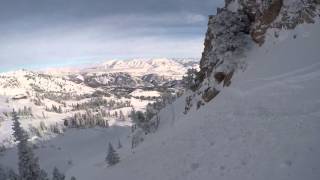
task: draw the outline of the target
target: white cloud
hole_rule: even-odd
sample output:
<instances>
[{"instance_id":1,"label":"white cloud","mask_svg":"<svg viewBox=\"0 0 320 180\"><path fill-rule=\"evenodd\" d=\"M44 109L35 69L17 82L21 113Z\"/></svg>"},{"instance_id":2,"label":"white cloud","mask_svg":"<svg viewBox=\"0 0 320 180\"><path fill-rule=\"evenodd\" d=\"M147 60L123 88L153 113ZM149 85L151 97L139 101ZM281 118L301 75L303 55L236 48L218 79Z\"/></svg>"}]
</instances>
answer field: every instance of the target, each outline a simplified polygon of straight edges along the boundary
<instances>
[{"instance_id":1,"label":"white cloud","mask_svg":"<svg viewBox=\"0 0 320 180\"><path fill-rule=\"evenodd\" d=\"M178 13L176 14L170 14L154 16L130 15L125 15L109 16L102 18L98 18L87 21L74 23L58 24L54 26L48 26L41 24L36 28L30 30L16 29L5 36L1 36L0 47L0 60L3 68L16 66L21 67L22 64L66 63L66 61L74 61L74 59L84 59L85 57L118 58L141 57L200 57L203 46L203 39L206 28L206 18L200 15L194 14ZM15 27L14 23L11 28ZM37 23L32 24L37 25Z\"/></svg>"}]
</instances>

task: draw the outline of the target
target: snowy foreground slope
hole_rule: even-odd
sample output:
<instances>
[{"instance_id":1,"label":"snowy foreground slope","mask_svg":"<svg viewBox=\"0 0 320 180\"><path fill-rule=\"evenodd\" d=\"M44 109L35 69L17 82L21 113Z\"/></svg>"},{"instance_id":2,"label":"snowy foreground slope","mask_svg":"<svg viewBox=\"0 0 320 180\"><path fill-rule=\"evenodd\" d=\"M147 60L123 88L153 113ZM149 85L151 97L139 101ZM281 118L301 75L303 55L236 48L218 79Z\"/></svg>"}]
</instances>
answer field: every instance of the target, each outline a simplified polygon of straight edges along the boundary
<instances>
[{"instance_id":1,"label":"snowy foreground slope","mask_svg":"<svg viewBox=\"0 0 320 180\"><path fill-rule=\"evenodd\" d=\"M120 163L113 167L106 167L101 159L97 162L87 161L81 164L76 164L66 171L68 175L76 175L78 179L82 180L94 179L98 180L107 179L130 179L134 180L147 179L159 180L214 179L250 179L254 180L271 179L301 179L316 180L320 179L320 142L318 138L320 134L320 63L319 59L320 35L320 25L315 25L302 25L293 31L281 32L278 39L268 36L265 44L261 47L256 47L247 54L248 67L246 71L238 74L233 80L231 87L227 88L215 99L199 110L190 111L187 115L183 115L184 98L178 99L173 105L169 106L161 112L161 123L159 131L155 134L149 136L146 141L136 148L133 154L124 156ZM105 150L101 150L101 158L105 154Z\"/></svg>"},{"instance_id":2,"label":"snowy foreground slope","mask_svg":"<svg viewBox=\"0 0 320 180\"><path fill-rule=\"evenodd\" d=\"M230 87L223 87L219 95L196 111L195 105L184 115L186 94L173 103L159 112L160 124L158 131L145 137L144 142L132 150L131 145L131 135L129 127L96 128L79 130L73 129L69 130L64 134L45 142L40 142L34 151L39 158L41 166L50 172L55 165L66 173L68 180L73 175L79 180L103 180L107 179L132 180L150 179L155 180L209 180L213 179L224 180L242 179L247 180L320 180L320 143L319 139L320 131L320 51L320 24L316 23L299 25L293 30L282 31L269 29L265 35L264 44L260 47L253 47L244 53L243 63L248 65L243 72L236 72ZM105 162L108 143L116 144L120 140L123 145L122 149L117 149L120 156L120 163L110 167ZM12 167L17 166L16 149L12 148L0 155L0 164Z\"/></svg>"},{"instance_id":3,"label":"snowy foreground slope","mask_svg":"<svg viewBox=\"0 0 320 180\"><path fill-rule=\"evenodd\" d=\"M238 179L253 180L302 180L320 180L320 143L319 139L320 119L320 51L320 24L301 25L293 31L286 31L280 32L279 37L267 36L267 42L261 47L255 47L246 54L247 70L237 74L230 87L224 89L219 96L198 110L192 109L187 115L183 114L185 103L185 97L180 98L173 104L164 109L160 114L161 123L158 131L154 134L149 135L143 143L133 150L130 149L130 129L123 127L115 127L104 129L70 130L52 140L41 143L35 151L39 157L41 165L50 172L55 165L64 171L68 177L76 176L78 180L86 180L93 179L97 180L112 179L127 180L125 179L138 180L144 179L161 180L209 180L213 179L226 180ZM104 159L106 155L108 142L116 144L120 139L124 147L118 150L121 159L120 163L112 167L108 167ZM16 150L12 149L4 153L0 158L1 164L12 167L16 167Z\"/></svg>"}]
</instances>

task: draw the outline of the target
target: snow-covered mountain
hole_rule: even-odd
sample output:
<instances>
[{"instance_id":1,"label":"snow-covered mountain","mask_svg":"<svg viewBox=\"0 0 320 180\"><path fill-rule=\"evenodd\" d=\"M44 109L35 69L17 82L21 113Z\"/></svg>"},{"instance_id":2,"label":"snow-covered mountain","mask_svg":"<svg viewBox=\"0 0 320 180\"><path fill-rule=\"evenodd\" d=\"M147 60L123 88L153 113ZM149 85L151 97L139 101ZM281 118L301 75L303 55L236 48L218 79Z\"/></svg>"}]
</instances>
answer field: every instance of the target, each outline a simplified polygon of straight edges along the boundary
<instances>
[{"instance_id":1,"label":"snow-covered mountain","mask_svg":"<svg viewBox=\"0 0 320 180\"><path fill-rule=\"evenodd\" d=\"M83 71L96 72L123 72L128 73L134 76L142 76L148 74L156 74L160 76L163 76L167 78L176 79L180 79L186 73L187 69L194 68L198 68L198 59L176 59L160 58L158 59L140 59L118 60L110 60L105 62L100 65L88 69L84 69Z\"/></svg>"},{"instance_id":2,"label":"snow-covered mountain","mask_svg":"<svg viewBox=\"0 0 320 180\"><path fill-rule=\"evenodd\" d=\"M83 83L91 87L111 86L128 87L153 87L162 86L165 84L172 84L171 81L180 81L186 73L188 69L198 69L199 65L197 59L188 58L184 59L174 59L162 58L160 59L140 59L118 60L110 60L98 65L92 66L94 67L84 68L76 72L69 73L68 78L70 80L77 83Z\"/></svg>"},{"instance_id":3,"label":"snow-covered mountain","mask_svg":"<svg viewBox=\"0 0 320 180\"><path fill-rule=\"evenodd\" d=\"M115 72L111 73L105 72L107 73L85 73L79 74L69 75L69 80L79 83L83 83L91 87L98 87L102 86L115 87L129 87L146 86L146 85L143 81L143 80L138 77L135 77L125 72Z\"/></svg>"},{"instance_id":4,"label":"snow-covered mountain","mask_svg":"<svg viewBox=\"0 0 320 180\"><path fill-rule=\"evenodd\" d=\"M94 89L80 84L74 83L63 78L50 75L33 71L23 70L17 70L19 71L14 71L0 74L0 89L1 95L14 96L14 95L23 94L27 95L33 94L37 92L41 93L41 92L64 93L69 93L81 95L81 94L92 93Z\"/></svg>"},{"instance_id":5,"label":"snow-covered mountain","mask_svg":"<svg viewBox=\"0 0 320 180\"><path fill-rule=\"evenodd\" d=\"M12 96L37 92L57 92L81 94L91 93L96 90L92 88L103 86L115 86L142 87L159 86L173 80L180 80L189 68L198 68L198 63L196 59L171 59L163 58L161 59L143 59L121 60L112 60L96 66L94 67L78 69L78 70L73 69L69 71L65 69L60 73L61 68L44 71L37 71L21 70L3 73L0 74L0 94Z\"/></svg>"}]
</instances>

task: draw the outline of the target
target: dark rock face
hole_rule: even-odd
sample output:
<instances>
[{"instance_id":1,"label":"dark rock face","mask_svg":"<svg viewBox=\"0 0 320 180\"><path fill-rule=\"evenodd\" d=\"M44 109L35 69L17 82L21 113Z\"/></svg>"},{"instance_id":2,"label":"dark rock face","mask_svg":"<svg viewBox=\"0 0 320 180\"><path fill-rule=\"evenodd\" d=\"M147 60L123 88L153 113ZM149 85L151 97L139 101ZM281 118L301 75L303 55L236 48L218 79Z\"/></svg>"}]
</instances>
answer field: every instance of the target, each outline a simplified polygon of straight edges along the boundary
<instances>
[{"instance_id":1,"label":"dark rock face","mask_svg":"<svg viewBox=\"0 0 320 180\"><path fill-rule=\"evenodd\" d=\"M250 22L247 15L242 12L231 12L225 8L220 10L216 16L210 16L204 45L205 46L200 63L200 74L203 74L202 78L208 77L211 73L213 69L224 63L224 61L229 59L231 54L237 54L241 53L243 47L244 41L244 36L249 33ZM199 80L202 82L203 78Z\"/></svg>"},{"instance_id":2,"label":"dark rock face","mask_svg":"<svg viewBox=\"0 0 320 180\"><path fill-rule=\"evenodd\" d=\"M194 103L198 108L215 98L220 92L222 87L229 86L232 78L235 72L243 67L241 63L241 57L245 55L245 52L249 47L247 42L251 40L261 46L265 41L265 35L268 29L272 28L281 29L293 29L298 25L304 23L314 23L314 17L320 16L319 12L320 0L225 0L225 8L217 8L217 14L213 16L209 16L208 28L205 39L204 48L200 62L200 69L195 80L197 84L193 93L186 98L186 102L185 113L187 113Z\"/></svg>"},{"instance_id":3,"label":"dark rock face","mask_svg":"<svg viewBox=\"0 0 320 180\"><path fill-rule=\"evenodd\" d=\"M253 40L260 45L262 45L264 42L264 36L266 32L270 26L273 21L277 18L283 5L283 0L274 0L268 4L266 9L257 17L255 17L255 21L253 22L253 26L250 33Z\"/></svg>"},{"instance_id":4,"label":"dark rock face","mask_svg":"<svg viewBox=\"0 0 320 180\"><path fill-rule=\"evenodd\" d=\"M256 0L238 0L239 5L240 4L241 8L240 10L247 14L252 23L250 29L250 33L254 41L260 45L264 44L265 34L268 28L277 28L294 29L298 25L304 23L314 23L314 17L319 15L319 11L317 11L317 7L320 3L319 0ZM236 2L236 0L226 0L225 3L227 8L231 4Z\"/></svg>"},{"instance_id":5,"label":"dark rock face","mask_svg":"<svg viewBox=\"0 0 320 180\"><path fill-rule=\"evenodd\" d=\"M208 88L205 90L203 96L202 94L202 98L205 102L209 102L210 101L218 95L220 91L217 90L217 89L209 87L210 88Z\"/></svg>"},{"instance_id":6,"label":"dark rock face","mask_svg":"<svg viewBox=\"0 0 320 180\"><path fill-rule=\"evenodd\" d=\"M229 86L231 82L231 78L236 69L239 67L239 63L234 60L236 56L241 56L243 53L249 38L249 33L251 22L246 14L241 11L233 12L224 7L218 10L217 15L209 17L208 29L206 35L205 42L205 46L200 63L200 70L197 75L196 81L196 88L194 91L196 95L187 97L185 111L186 113L192 107L192 103L197 103L197 108L199 108L217 96L220 91L218 86Z\"/></svg>"}]
</instances>

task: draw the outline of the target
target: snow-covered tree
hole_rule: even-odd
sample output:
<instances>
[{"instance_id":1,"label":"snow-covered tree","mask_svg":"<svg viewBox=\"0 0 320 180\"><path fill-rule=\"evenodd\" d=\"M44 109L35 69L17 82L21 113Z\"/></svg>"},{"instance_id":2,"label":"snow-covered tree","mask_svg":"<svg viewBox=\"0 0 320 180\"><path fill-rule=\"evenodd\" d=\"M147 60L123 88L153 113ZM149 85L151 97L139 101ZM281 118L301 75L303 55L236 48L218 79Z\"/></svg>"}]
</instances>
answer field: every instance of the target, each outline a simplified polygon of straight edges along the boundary
<instances>
[{"instance_id":1,"label":"snow-covered tree","mask_svg":"<svg viewBox=\"0 0 320 180\"><path fill-rule=\"evenodd\" d=\"M196 86L196 81L197 73L198 73L197 69L195 69L191 68L193 69L188 69L186 75L184 76L183 77L182 81L184 86L186 89L195 90Z\"/></svg>"},{"instance_id":2,"label":"snow-covered tree","mask_svg":"<svg viewBox=\"0 0 320 180\"><path fill-rule=\"evenodd\" d=\"M19 121L19 119L16 112L14 111L13 110L12 116L13 122L13 126L15 141L19 142L18 143L17 148L18 146L18 160L19 160L18 164L19 174L21 178L21 180L46 180L47 178L46 173L40 169L40 166L38 162L38 158L34 155L32 148L28 141L28 137L27 133L23 130Z\"/></svg>"},{"instance_id":3,"label":"snow-covered tree","mask_svg":"<svg viewBox=\"0 0 320 180\"><path fill-rule=\"evenodd\" d=\"M0 180L20 180L20 179L18 175L15 171L10 168L5 168L1 166L0 167Z\"/></svg>"},{"instance_id":4,"label":"snow-covered tree","mask_svg":"<svg viewBox=\"0 0 320 180\"><path fill-rule=\"evenodd\" d=\"M20 178L18 174L13 170L12 169L8 169L7 172L7 180L20 180Z\"/></svg>"},{"instance_id":5,"label":"snow-covered tree","mask_svg":"<svg viewBox=\"0 0 320 180\"><path fill-rule=\"evenodd\" d=\"M131 114L132 121L139 126L143 123L145 123L146 119L144 113L140 111L132 111Z\"/></svg>"},{"instance_id":6,"label":"snow-covered tree","mask_svg":"<svg viewBox=\"0 0 320 180\"><path fill-rule=\"evenodd\" d=\"M53 171L52 178L52 180L65 180L65 175L62 173L55 167Z\"/></svg>"},{"instance_id":7,"label":"snow-covered tree","mask_svg":"<svg viewBox=\"0 0 320 180\"><path fill-rule=\"evenodd\" d=\"M109 143L108 152L106 159L106 160L110 167L111 166L112 166L118 163L120 160L119 156L116 151L113 147L111 143Z\"/></svg>"}]
</instances>

